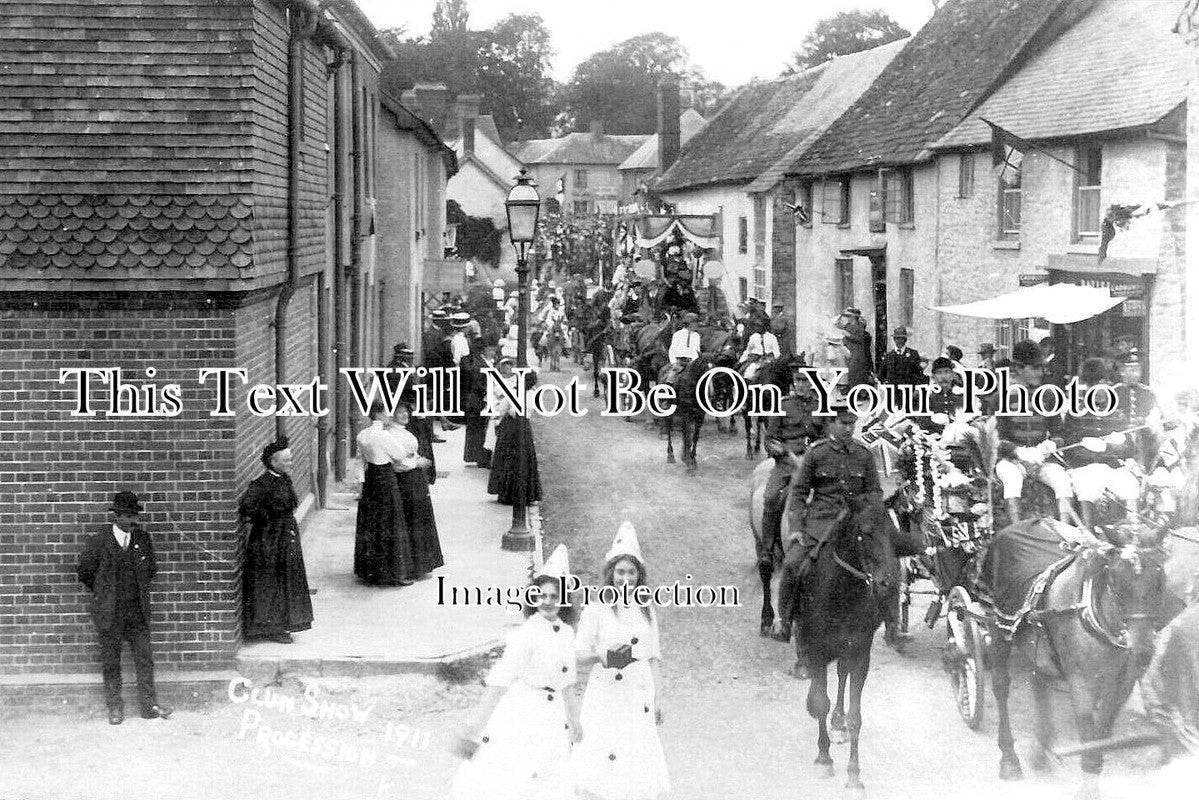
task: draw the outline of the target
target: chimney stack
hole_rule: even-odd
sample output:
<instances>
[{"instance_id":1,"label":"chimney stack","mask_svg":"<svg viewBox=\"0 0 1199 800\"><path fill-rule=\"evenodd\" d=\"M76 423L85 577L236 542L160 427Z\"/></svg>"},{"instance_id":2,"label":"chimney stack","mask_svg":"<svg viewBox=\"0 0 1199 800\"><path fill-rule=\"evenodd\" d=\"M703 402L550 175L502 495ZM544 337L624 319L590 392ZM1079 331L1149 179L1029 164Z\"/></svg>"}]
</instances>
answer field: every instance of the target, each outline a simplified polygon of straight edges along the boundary
<instances>
[{"instance_id":1,"label":"chimney stack","mask_svg":"<svg viewBox=\"0 0 1199 800\"><path fill-rule=\"evenodd\" d=\"M454 120L452 131L447 130L445 137L447 141L461 135L465 141L467 134L467 120L471 121L472 131L474 127L474 121L479 116L481 101L481 95L473 94L462 94L457 97L453 105L453 112L452 116Z\"/></svg>"},{"instance_id":2,"label":"chimney stack","mask_svg":"<svg viewBox=\"0 0 1199 800\"><path fill-rule=\"evenodd\" d=\"M590 127L591 134L595 137L602 137L604 134L604 125L602 120L591 120Z\"/></svg>"},{"instance_id":3,"label":"chimney stack","mask_svg":"<svg viewBox=\"0 0 1199 800\"><path fill-rule=\"evenodd\" d=\"M658 118L657 125L659 174L665 173L677 160L681 145L680 122L680 94L678 78L673 75L664 75L658 82Z\"/></svg>"},{"instance_id":4,"label":"chimney stack","mask_svg":"<svg viewBox=\"0 0 1199 800\"><path fill-rule=\"evenodd\" d=\"M475 127L476 119L472 117L470 118L463 118L460 123L461 127L461 134L463 142L463 150L465 154L473 154L475 147Z\"/></svg>"},{"instance_id":5,"label":"chimney stack","mask_svg":"<svg viewBox=\"0 0 1199 800\"><path fill-rule=\"evenodd\" d=\"M440 136L445 137L450 115L448 88L444 84L436 83L417 84L410 90L403 93L401 101L431 125Z\"/></svg>"}]
</instances>

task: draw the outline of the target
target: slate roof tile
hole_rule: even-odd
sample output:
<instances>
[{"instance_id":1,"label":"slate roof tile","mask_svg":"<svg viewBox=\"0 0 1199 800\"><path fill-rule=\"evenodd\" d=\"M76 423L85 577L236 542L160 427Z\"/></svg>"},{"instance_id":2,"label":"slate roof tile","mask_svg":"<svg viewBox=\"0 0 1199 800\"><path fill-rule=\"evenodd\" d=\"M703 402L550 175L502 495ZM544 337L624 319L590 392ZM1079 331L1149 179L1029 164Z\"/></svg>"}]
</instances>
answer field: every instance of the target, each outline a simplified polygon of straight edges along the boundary
<instances>
[{"instance_id":1,"label":"slate roof tile","mask_svg":"<svg viewBox=\"0 0 1199 800\"><path fill-rule=\"evenodd\" d=\"M71 195L49 194L45 195L0 195L0 269L86 269L141 268L244 269L253 263L253 208L239 197L224 195Z\"/></svg>"},{"instance_id":2,"label":"slate roof tile","mask_svg":"<svg viewBox=\"0 0 1199 800\"><path fill-rule=\"evenodd\" d=\"M909 164L928 158L931 146L965 117L991 90L1056 15L1067 15L1092 4L1092 0L948 0L890 63L859 99L818 138L789 170L787 174L823 174L849 171L889 164Z\"/></svg>"}]
</instances>

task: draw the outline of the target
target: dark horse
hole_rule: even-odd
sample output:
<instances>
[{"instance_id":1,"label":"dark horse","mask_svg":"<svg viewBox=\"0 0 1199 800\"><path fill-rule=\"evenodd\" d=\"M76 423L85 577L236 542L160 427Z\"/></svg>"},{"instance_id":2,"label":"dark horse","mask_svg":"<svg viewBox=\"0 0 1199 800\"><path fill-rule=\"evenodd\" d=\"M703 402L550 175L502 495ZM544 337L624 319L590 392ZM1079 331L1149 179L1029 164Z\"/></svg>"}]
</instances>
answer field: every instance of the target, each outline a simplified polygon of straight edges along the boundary
<instances>
[{"instance_id":1,"label":"dark horse","mask_svg":"<svg viewBox=\"0 0 1199 800\"><path fill-rule=\"evenodd\" d=\"M667 463L675 463L673 443L673 428L677 417L683 434L682 451L682 460L689 474L694 474L698 467L696 453L697 443L706 413L699 403L698 390L700 379L712 367L713 359L709 353L702 353L699 357L693 360L682 369L673 382L676 396L676 405L673 413L665 417L667 438ZM669 365L663 367L659 376L659 382L665 382L667 373L670 369Z\"/></svg>"},{"instance_id":2,"label":"dark horse","mask_svg":"<svg viewBox=\"0 0 1199 800\"><path fill-rule=\"evenodd\" d=\"M763 364L752 378L746 382L749 386L760 385L775 385L784 397L792 390L792 371L786 359L774 359ZM764 416L751 415L748 403L743 403L740 410L743 417L746 437L746 460L754 460L762 449L762 437L768 418ZM799 357L803 359L806 355L801 353Z\"/></svg>"},{"instance_id":3,"label":"dark horse","mask_svg":"<svg viewBox=\"0 0 1199 800\"><path fill-rule=\"evenodd\" d=\"M1082 545L1073 557L1058 561L1054 574L1036 608L1022 617L1013 611L1019 573L1036 575L1037 557L1018 554L1049 538L1044 532L1060 523L1042 520L1019 523L997 534L991 544L986 561L996 599L1009 624L1016 619L1016 633L1011 641L995 619L990 625L993 648L993 685L999 716L1000 778L1010 780L1023 777L1010 726L1008 708L1011 652L1018 647L1034 666L1032 682L1036 707L1036 735L1040 749L1033 766L1046 768L1054 735L1050 705L1051 673L1058 671L1069 688L1079 737L1083 743L1109 737L1116 716L1152 657L1154 628L1164 609L1166 585L1163 564L1166 558L1161 533L1137 532L1135 543ZM1081 768L1090 777L1102 771L1102 751L1084 754ZM1040 561L1053 564L1052 556L1047 554ZM1016 564L1030 564L1025 570L1014 569ZM1037 651L1037 635L1045 637Z\"/></svg>"},{"instance_id":4,"label":"dark horse","mask_svg":"<svg viewBox=\"0 0 1199 800\"><path fill-rule=\"evenodd\" d=\"M795 630L797 648L805 652L811 679L806 705L809 714L819 722L817 766L825 777L833 775L833 763L829 751L831 743L827 718L832 707L827 688L828 665L836 660L839 686L836 712L833 716L833 729L843 724L848 733L850 746L846 788L859 792L865 789L860 779L859 736L862 724L861 698L870 666L871 648L874 634L883 621L883 602L878 594L879 588L872 578L872 546L867 540L889 524L881 503L870 503L853 515L834 523L823 544L819 546L810 571L800 581L798 618ZM842 713L848 683L848 705Z\"/></svg>"}]
</instances>

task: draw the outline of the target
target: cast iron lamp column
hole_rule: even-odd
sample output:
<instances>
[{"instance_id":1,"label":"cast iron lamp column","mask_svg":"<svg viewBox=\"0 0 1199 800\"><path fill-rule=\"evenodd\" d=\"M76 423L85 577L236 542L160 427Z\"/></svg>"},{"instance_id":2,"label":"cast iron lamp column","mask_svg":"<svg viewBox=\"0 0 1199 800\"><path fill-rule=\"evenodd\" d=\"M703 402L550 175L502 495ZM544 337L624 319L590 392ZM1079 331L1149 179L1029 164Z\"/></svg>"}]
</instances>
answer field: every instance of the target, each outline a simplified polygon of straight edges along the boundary
<instances>
[{"instance_id":1,"label":"cast iron lamp column","mask_svg":"<svg viewBox=\"0 0 1199 800\"><path fill-rule=\"evenodd\" d=\"M511 242L517 254L518 299L517 322L517 369L526 368L528 364L527 354L529 305L528 268L528 253L535 240L541 200L526 170L522 169L505 202ZM528 462L526 437L528 429L527 420L516 426L516 475L517 489L512 499L512 517L510 530L502 537L502 549L512 551L533 551L535 546L535 539L527 524L527 489L530 466Z\"/></svg>"}]
</instances>

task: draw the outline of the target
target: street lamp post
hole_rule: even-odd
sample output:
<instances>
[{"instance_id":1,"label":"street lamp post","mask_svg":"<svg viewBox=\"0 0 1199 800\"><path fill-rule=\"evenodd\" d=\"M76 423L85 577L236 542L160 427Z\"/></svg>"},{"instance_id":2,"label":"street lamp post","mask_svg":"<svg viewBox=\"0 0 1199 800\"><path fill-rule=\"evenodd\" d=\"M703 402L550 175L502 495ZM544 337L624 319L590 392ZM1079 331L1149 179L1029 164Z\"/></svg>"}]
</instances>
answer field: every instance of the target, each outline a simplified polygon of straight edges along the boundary
<instances>
[{"instance_id":1,"label":"street lamp post","mask_svg":"<svg viewBox=\"0 0 1199 800\"><path fill-rule=\"evenodd\" d=\"M541 200L526 170L522 169L505 202L510 238L517 255L518 299L517 322L517 369L527 367L529 299L528 274L528 254L535 241ZM502 549L513 551L533 551L535 540L527 521L527 490L529 473L528 444L525 440L529 427L525 420L515 425L517 462L516 467L517 489L513 496L511 528L502 538Z\"/></svg>"}]
</instances>

